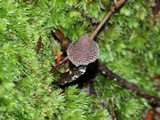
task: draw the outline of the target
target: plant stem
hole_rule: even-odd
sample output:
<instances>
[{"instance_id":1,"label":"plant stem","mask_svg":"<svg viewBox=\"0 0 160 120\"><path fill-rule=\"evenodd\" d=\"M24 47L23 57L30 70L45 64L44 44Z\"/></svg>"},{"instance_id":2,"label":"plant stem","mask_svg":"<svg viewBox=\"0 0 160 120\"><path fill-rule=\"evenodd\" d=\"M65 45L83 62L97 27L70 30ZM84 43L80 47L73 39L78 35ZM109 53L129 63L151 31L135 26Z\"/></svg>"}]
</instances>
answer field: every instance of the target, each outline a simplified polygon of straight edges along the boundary
<instances>
[{"instance_id":1,"label":"plant stem","mask_svg":"<svg viewBox=\"0 0 160 120\"><path fill-rule=\"evenodd\" d=\"M158 98L154 96L150 95L143 91L138 88L138 86L133 83L127 82L128 81L124 79L114 73L107 67L103 64L100 63L99 66L99 70L106 76L110 78L116 82L118 82L121 86L126 88L130 90L136 94L144 98L149 101L151 105L154 105L159 106L160 104L160 98Z\"/></svg>"},{"instance_id":2,"label":"plant stem","mask_svg":"<svg viewBox=\"0 0 160 120\"><path fill-rule=\"evenodd\" d=\"M115 5L116 6L111 7L111 9L104 18L101 22L92 33L90 37L92 41L94 38L97 34L106 21L107 21L114 12L115 10L121 7L121 5L123 5L125 1L126 0L122 0L118 1Z\"/></svg>"}]
</instances>

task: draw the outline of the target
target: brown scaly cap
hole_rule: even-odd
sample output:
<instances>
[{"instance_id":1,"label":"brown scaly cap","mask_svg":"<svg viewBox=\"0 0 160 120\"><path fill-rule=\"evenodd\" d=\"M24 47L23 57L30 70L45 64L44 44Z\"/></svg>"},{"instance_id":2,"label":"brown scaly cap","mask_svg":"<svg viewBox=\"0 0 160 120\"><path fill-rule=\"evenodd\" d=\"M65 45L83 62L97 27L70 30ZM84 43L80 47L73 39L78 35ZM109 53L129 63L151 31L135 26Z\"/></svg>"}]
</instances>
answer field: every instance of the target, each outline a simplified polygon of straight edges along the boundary
<instances>
[{"instance_id":1,"label":"brown scaly cap","mask_svg":"<svg viewBox=\"0 0 160 120\"><path fill-rule=\"evenodd\" d=\"M98 58L99 52L99 47L97 43L90 39L90 37L85 33L81 35L77 41L71 43L68 48L67 50L67 54L69 59L74 65L78 66L83 65L87 65L92 62L93 62Z\"/></svg>"}]
</instances>

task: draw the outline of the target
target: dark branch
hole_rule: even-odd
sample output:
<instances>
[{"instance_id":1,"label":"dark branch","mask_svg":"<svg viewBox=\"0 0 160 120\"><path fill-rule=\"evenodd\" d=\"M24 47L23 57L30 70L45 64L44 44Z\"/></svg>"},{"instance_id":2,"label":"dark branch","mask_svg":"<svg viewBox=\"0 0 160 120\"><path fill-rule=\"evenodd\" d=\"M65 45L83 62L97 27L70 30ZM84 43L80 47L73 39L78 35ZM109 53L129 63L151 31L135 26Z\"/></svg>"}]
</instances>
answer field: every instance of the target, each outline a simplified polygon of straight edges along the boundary
<instances>
[{"instance_id":1,"label":"dark branch","mask_svg":"<svg viewBox=\"0 0 160 120\"><path fill-rule=\"evenodd\" d=\"M120 8L125 2L125 0L121 0L119 1L114 5L116 6L111 7L111 9L104 18L101 22L92 33L90 37L92 41L97 34L106 21L107 21L114 12L115 10Z\"/></svg>"},{"instance_id":2,"label":"dark branch","mask_svg":"<svg viewBox=\"0 0 160 120\"><path fill-rule=\"evenodd\" d=\"M106 76L110 78L116 82L118 82L121 86L126 88L130 90L136 94L146 99L150 102L151 105L160 105L160 98L158 98L154 96L150 95L143 91L138 88L139 87L134 84L129 82L128 82L124 79L114 73L107 67L103 64L99 64L99 70L103 72L102 73Z\"/></svg>"}]
</instances>

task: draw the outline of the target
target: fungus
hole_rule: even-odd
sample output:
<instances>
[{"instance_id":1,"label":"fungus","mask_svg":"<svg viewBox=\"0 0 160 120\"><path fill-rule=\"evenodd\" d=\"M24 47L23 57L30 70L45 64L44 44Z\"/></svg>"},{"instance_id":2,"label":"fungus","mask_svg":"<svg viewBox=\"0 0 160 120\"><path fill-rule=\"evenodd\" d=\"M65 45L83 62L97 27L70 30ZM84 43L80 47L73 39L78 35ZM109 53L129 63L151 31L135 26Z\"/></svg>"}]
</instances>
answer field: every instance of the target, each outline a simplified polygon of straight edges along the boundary
<instances>
[{"instance_id":1,"label":"fungus","mask_svg":"<svg viewBox=\"0 0 160 120\"><path fill-rule=\"evenodd\" d=\"M77 66L84 65L88 65L88 64L93 62L98 58L99 52L99 47L97 43L90 39L90 37L85 33L81 35L77 41L71 43L68 48L67 50L67 54L69 59L73 64Z\"/></svg>"}]
</instances>

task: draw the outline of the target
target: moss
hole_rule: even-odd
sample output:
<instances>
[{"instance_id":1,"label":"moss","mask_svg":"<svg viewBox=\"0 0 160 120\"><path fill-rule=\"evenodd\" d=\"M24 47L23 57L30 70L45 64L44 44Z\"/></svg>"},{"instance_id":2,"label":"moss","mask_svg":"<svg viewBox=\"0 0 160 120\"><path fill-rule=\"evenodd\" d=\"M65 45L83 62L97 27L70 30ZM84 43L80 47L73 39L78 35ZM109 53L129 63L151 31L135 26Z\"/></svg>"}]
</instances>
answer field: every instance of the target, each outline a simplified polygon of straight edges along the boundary
<instances>
[{"instance_id":1,"label":"moss","mask_svg":"<svg viewBox=\"0 0 160 120\"><path fill-rule=\"evenodd\" d=\"M97 97L87 96L84 90L80 90L75 86L67 87L64 94L62 89L52 85L52 81L57 81L59 77L56 73L50 73L51 69L50 64L54 64L52 53L56 53L56 45L51 46L49 34L56 27L60 26L66 36L74 41L83 33L91 34L96 25L93 21L100 22L105 14L109 11L109 6L113 3L109 0L97 0L93 1L85 0L81 1L71 0L61 1L63 0L51 0L47 1L41 0L37 1L31 0L4 0L0 2L0 120L17 120L21 119L34 120L55 119L60 120L73 120L77 119L84 120L97 120L102 119L107 120L111 119L110 99L112 96L115 100L115 109L117 118L125 120L132 118L135 120L141 119L143 111L149 106L147 101L137 96L130 91L125 89L108 79L99 74L96 79L95 85ZM108 21L108 25L103 28L96 38L100 47L100 55L99 60L105 63L115 72L129 81L135 83L143 90L154 95L160 96L156 88L150 78L152 75L160 73L158 58L159 54L159 31L158 33L159 19L153 26L153 18L151 8L151 3L144 1L133 0L128 0L125 5L112 16ZM35 49L39 36L41 36L43 44L39 54L36 54ZM147 72L143 71L147 68ZM105 108L102 103L106 105Z\"/></svg>"}]
</instances>

